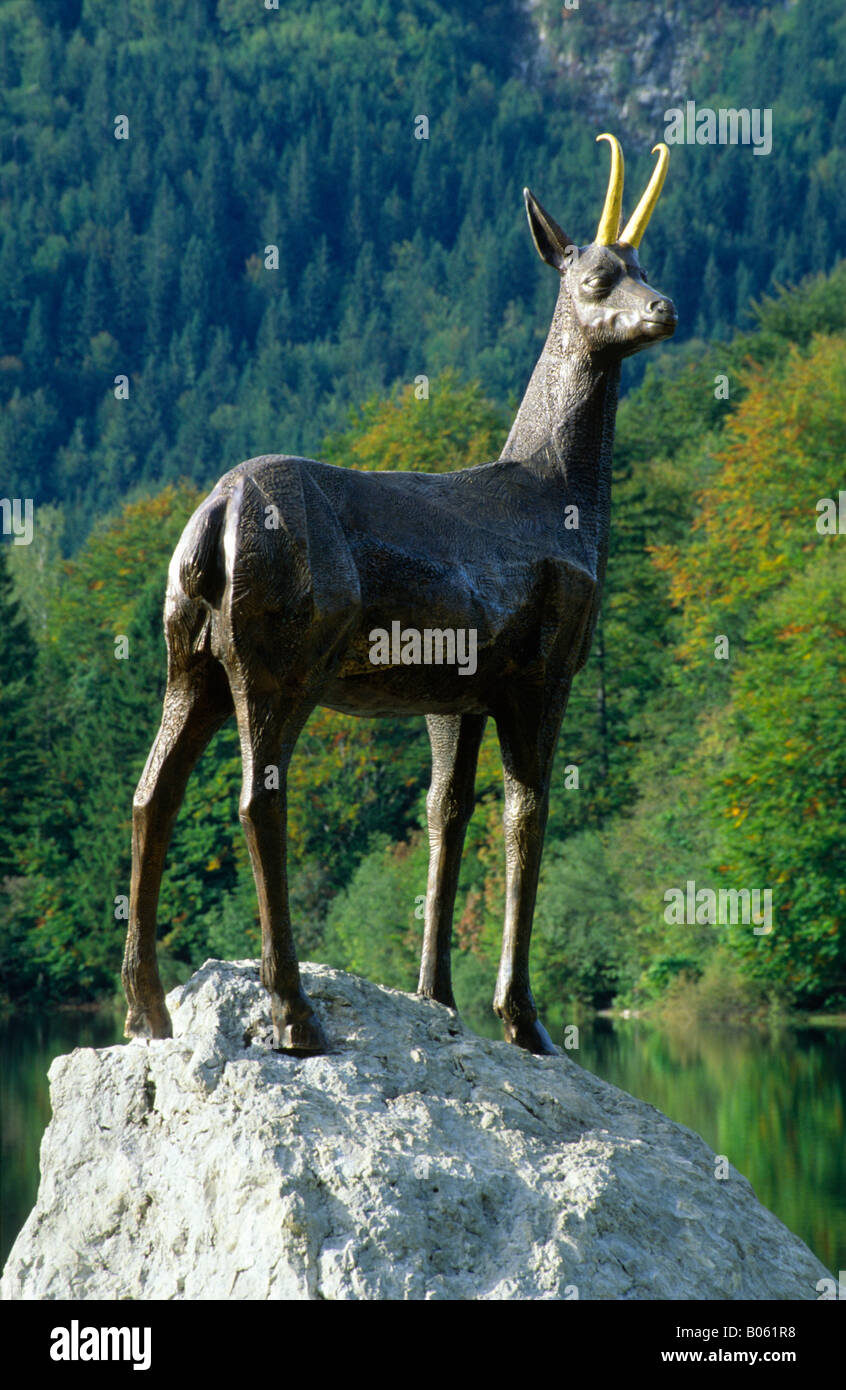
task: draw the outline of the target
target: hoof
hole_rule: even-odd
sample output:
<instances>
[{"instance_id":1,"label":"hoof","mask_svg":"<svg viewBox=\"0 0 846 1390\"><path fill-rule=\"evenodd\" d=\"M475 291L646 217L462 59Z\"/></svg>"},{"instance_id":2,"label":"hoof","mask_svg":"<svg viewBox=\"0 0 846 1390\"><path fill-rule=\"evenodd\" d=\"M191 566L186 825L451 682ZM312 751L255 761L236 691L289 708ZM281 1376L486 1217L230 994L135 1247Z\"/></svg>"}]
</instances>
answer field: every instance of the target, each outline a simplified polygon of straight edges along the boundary
<instances>
[{"instance_id":1,"label":"hoof","mask_svg":"<svg viewBox=\"0 0 846 1390\"><path fill-rule=\"evenodd\" d=\"M287 1005L276 996L272 996L273 1046L275 1050L297 1055L312 1055L328 1052L328 1044L320 1022L307 997L302 995Z\"/></svg>"},{"instance_id":2,"label":"hoof","mask_svg":"<svg viewBox=\"0 0 846 1390\"><path fill-rule=\"evenodd\" d=\"M172 1021L163 1000L150 1008L131 1007L127 1015L123 1035L130 1038L164 1039L173 1037Z\"/></svg>"},{"instance_id":3,"label":"hoof","mask_svg":"<svg viewBox=\"0 0 846 1390\"><path fill-rule=\"evenodd\" d=\"M559 1055L559 1049L555 1046L546 1030L539 1020L528 1023L512 1023L505 1019L503 1020L505 1040L510 1043L538 1055Z\"/></svg>"},{"instance_id":4,"label":"hoof","mask_svg":"<svg viewBox=\"0 0 846 1390\"><path fill-rule=\"evenodd\" d=\"M273 1030L273 1046L275 1050L297 1055L309 1055L320 1054L328 1051L328 1046L321 1026L316 1018L311 1021L289 1024L279 1029L275 1024Z\"/></svg>"},{"instance_id":5,"label":"hoof","mask_svg":"<svg viewBox=\"0 0 846 1390\"><path fill-rule=\"evenodd\" d=\"M452 992L452 988L439 988L435 986L431 987L418 987L417 993L420 997L430 999L457 1012L457 1005Z\"/></svg>"}]
</instances>

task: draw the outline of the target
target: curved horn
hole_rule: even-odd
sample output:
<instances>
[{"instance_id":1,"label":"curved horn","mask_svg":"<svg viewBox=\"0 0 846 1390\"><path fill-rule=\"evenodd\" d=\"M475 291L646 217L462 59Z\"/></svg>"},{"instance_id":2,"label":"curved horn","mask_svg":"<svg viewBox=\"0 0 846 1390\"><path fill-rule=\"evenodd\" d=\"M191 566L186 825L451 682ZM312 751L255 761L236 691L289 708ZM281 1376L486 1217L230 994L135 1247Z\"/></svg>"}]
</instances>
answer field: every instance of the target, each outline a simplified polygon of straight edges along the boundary
<instances>
[{"instance_id":1,"label":"curved horn","mask_svg":"<svg viewBox=\"0 0 846 1390\"><path fill-rule=\"evenodd\" d=\"M611 168L605 202L595 239L596 245L609 245L616 242L620 221L623 193L624 164L622 151L617 138L607 132L597 136L597 141L606 140L612 147Z\"/></svg>"},{"instance_id":2,"label":"curved horn","mask_svg":"<svg viewBox=\"0 0 846 1390\"><path fill-rule=\"evenodd\" d=\"M646 190L618 240L634 247L638 247L658 199L664 182L669 161L669 150L666 144L660 143L653 147L652 153L658 152L659 156Z\"/></svg>"}]
</instances>

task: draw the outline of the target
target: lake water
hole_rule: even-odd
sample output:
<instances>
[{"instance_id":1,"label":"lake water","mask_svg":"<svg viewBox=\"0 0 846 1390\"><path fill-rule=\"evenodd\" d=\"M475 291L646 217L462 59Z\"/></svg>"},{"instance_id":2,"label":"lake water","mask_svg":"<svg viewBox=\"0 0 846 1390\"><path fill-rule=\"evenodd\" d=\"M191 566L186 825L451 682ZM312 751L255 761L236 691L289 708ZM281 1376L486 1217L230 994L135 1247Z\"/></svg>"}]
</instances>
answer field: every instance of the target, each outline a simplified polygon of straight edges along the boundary
<instances>
[{"instance_id":1,"label":"lake water","mask_svg":"<svg viewBox=\"0 0 846 1390\"><path fill-rule=\"evenodd\" d=\"M787 1029L776 1034L720 1028L671 1031L645 1021L595 1018L580 1027L579 1049L568 1054L588 1070L655 1106L675 1120L696 1131L750 1180L758 1198L810 1247L832 1272L846 1268L846 1030L834 1027ZM3 1263L34 1202L38 1184L39 1145L51 1112L46 1072L54 1056L80 1046L103 1047L122 1041L122 1015L61 1013L45 1020L21 1014L0 1023L0 1123L3 1127L0 1184L0 1259ZM495 1020L477 1022L484 1034L499 1037ZM558 1043L561 1030L549 1027Z\"/></svg>"}]
</instances>

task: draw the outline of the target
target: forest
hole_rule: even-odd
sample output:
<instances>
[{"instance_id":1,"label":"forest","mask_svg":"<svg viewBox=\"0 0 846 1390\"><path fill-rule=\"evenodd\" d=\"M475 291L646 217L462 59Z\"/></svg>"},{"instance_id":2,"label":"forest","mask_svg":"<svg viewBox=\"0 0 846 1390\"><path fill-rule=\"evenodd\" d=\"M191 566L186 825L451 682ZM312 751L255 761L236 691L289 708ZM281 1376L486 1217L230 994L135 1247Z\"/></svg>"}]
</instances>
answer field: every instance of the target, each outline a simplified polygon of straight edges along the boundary
<instances>
[{"instance_id":1,"label":"forest","mask_svg":"<svg viewBox=\"0 0 846 1390\"><path fill-rule=\"evenodd\" d=\"M4 1002L94 1000L115 995L126 922L132 793L157 726L166 671L161 612L168 561L188 516L224 470L255 453L301 453L359 469L451 470L497 457L550 321L556 277L536 259L522 209L524 183L580 243L593 238L607 175L607 150L594 137L609 127L625 142L629 207L652 167L639 118L584 118L603 99L590 60L609 28L637 37L636 5L584 6L578 38L561 6L417 2L362 4L199 0L9 0L0 7L0 491L34 503L32 543L0 547L0 988ZM846 266L846 18L835 0L800 5L676 4L705 37L685 51L686 97L706 106L772 108L773 152L757 159L747 147L678 146L642 252L650 281L675 299L681 322L675 340L626 365L616 436L611 547L603 610L589 663L576 681L560 739L533 943L534 990L542 1006L651 1007L683 990L692 1007L733 1017L764 1012L846 1010L846 549ZM302 734L291 770L290 847L293 916L299 952L408 990L415 986L428 858L424 808L430 755L423 721L364 721L318 709ZM211 956L256 956L259 940L254 888L238 816L240 757L234 723L219 734L195 772L174 835L160 909L160 954L167 987ZM456 910L456 996L469 1015L490 1009L504 895L501 770L494 730L486 733ZM667 921L667 892L696 887L771 891L773 931L713 920Z\"/></svg>"}]
</instances>

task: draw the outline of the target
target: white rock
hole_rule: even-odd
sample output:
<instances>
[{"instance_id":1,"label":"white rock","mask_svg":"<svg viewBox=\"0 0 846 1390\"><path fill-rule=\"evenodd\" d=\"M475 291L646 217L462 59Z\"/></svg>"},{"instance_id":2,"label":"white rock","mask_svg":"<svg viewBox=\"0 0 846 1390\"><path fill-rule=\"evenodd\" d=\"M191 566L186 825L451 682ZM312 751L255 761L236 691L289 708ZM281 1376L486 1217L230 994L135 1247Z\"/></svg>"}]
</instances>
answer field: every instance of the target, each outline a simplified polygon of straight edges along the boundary
<instances>
[{"instance_id":1,"label":"white rock","mask_svg":"<svg viewBox=\"0 0 846 1390\"><path fill-rule=\"evenodd\" d=\"M543 1059L475 1036L446 1008L323 966L303 966L304 985L316 1002L333 1051L303 1060L272 1052L268 1005L255 962L209 962L170 998L174 1040L75 1051L54 1061L50 1071L53 1118L43 1138L38 1201L12 1250L1 1284L4 1299L814 1299L827 1270L756 1198L749 1183L733 1168L727 1181L715 1178L715 1156L697 1135L575 1065L566 1055Z\"/></svg>"}]
</instances>

